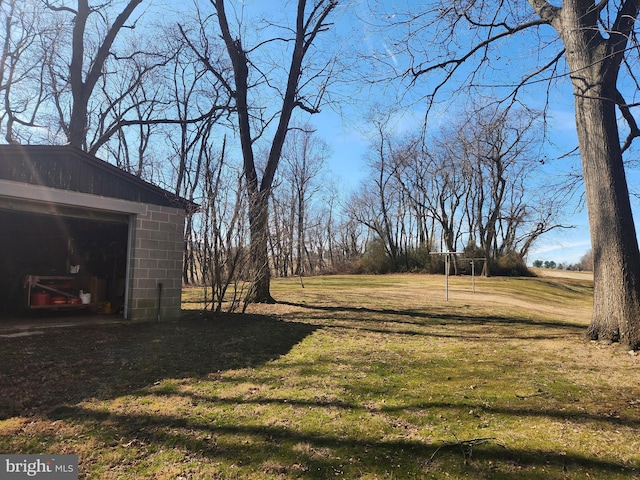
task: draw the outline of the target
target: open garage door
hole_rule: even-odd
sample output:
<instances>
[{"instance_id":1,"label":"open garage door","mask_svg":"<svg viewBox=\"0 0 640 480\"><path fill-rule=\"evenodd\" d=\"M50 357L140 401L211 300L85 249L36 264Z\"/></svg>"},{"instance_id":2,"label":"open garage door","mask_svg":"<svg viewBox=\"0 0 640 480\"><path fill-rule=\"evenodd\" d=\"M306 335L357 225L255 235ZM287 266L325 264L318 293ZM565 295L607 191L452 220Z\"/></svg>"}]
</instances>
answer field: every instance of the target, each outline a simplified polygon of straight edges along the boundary
<instances>
[{"instance_id":1,"label":"open garage door","mask_svg":"<svg viewBox=\"0 0 640 480\"><path fill-rule=\"evenodd\" d=\"M65 312L80 311L97 313L103 311L117 312L124 304L130 219L128 215L88 210L77 207L57 208L54 214L49 207L43 208L37 204L26 203L19 205L13 204L11 209L0 206L0 252L1 256L0 301L0 315L27 315L39 312Z\"/></svg>"}]
</instances>

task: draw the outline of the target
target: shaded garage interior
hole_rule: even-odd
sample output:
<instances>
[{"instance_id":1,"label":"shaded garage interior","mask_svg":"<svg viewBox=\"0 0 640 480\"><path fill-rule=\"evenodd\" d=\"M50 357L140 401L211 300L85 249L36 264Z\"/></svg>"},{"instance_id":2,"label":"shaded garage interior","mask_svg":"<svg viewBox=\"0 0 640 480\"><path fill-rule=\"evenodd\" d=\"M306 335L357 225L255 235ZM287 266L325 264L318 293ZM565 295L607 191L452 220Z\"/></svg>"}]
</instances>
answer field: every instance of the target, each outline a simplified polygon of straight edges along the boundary
<instances>
[{"instance_id":1,"label":"shaded garage interior","mask_svg":"<svg viewBox=\"0 0 640 480\"><path fill-rule=\"evenodd\" d=\"M81 312L93 317L98 313L118 313L117 317L132 321L142 321L178 319L181 314L182 269L184 245L184 226L186 215L199 207L167 190L147 182L79 149L68 146L28 145L0 145L0 273L0 315L61 315Z\"/></svg>"},{"instance_id":2,"label":"shaded garage interior","mask_svg":"<svg viewBox=\"0 0 640 480\"><path fill-rule=\"evenodd\" d=\"M129 216L71 208L61 209L55 214L39 212L37 205L23 205L24 210L12 210L0 208L0 248L3 253L0 282L0 314L4 316L31 315L55 312L69 313L80 310L85 313L117 312L123 307L125 291L129 229ZM47 305L40 305L35 299L35 293L48 294ZM81 291L91 295L90 302L83 304L79 299ZM30 285L28 280L37 280L37 286ZM60 298L60 304L55 304L50 300Z\"/></svg>"}]
</instances>

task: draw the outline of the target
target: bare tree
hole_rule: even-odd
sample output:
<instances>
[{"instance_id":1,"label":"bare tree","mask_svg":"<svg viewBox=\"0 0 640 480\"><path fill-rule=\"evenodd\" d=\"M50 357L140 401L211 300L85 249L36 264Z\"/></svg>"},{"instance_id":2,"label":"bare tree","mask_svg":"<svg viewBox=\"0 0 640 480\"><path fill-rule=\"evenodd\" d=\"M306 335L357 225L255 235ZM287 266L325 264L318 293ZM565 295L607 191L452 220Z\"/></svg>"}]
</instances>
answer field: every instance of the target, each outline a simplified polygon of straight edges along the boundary
<instances>
[{"instance_id":1,"label":"bare tree","mask_svg":"<svg viewBox=\"0 0 640 480\"><path fill-rule=\"evenodd\" d=\"M294 249L296 204L293 184L276 180L272 189L271 201L272 211L270 216L269 249L271 256L271 261L274 272L278 276L286 277L293 273L294 257Z\"/></svg>"},{"instance_id":2,"label":"bare tree","mask_svg":"<svg viewBox=\"0 0 640 480\"><path fill-rule=\"evenodd\" d=\"M308 124L300 128L293 129L287 137L282 155L284 162L283 176L289 184L293 187L295 210L296 239L295 244L296 251L294 273L296 275L302 275L304 257L308 255L306 244L306 222L309 212L309 208L313 195L319 191L318 177L328 156L329 147L326 142L314 135L314 132Z\"/></svg>"},{"instance_id":3,"label":"bare tree","mask_svg":"<svg viewBox=\"0 0 640 480\"><path fill-rule=\"evenodd\" d=\"M124 6L113 22L106 26L107 30L103 37L97 40L97 44L93 52L88 51L88 23L91 16L107 19L99 14L105 10L105 4L94 7L89 4L89 0L78 0L75 8L71 6L64 0L44 0L47 7L53 11L62 12L73 16L73 28L71 38L71 54L66 77L68 81L72 99L69 119L65 115L61 118L68 141L70 145L87 150L87 135L89 127L89 103L97 84L105 73L105 66L110 55L116 38L129 20L137 6L141 4L143 0L129 0ZM59 112L64 113L63 106L59 104ZM86 62L88 56L91 60L87 66Z\"/></svg>"},{"instance_id":4,"label":"bare tree","mask_svg":"<svg viewBox=\"0 0 640 480\"><path fill-rule=\"evenodd\" d=\"M426 226L429 219L437 222L441 232L444 248L448 251L457 251L457 246L462 234L461 229L464 200L470 187L468 162L466 158L456 155L454 151L457 146L457 141L452 141L446 132L442 134L440 139L429 142L431 146L425 146L420 135L415 136L401 151L394 154L395 162L399 167L396 174L406 195L408 195L416 209L420 212L419 233L421 240L428 237ZM457 262L455 256L451 265L453 273L457 273Z\"/></svg>"},{"instance_id":5,"label":"bare tree","mask_svg":"<svg viewBox=\"0 0 640 480\"><path fill-rule=\"evenodd\" d=\"M316 215L316 226L314 230L318 238L318 244L322 243L323 250L317 252L320 258L319 271L329 273L353 273L357 271L357 263L362 254L362 227L344 211L341 205L341 188L338 183L329 182L322 191L320 206Z\"/></svg>"},{"instance_id":6,"label":"bare tree","mask_svg":"<svg viewBox=\"0 0 640 480\"><path fill-rule=\"evenodd\" d=\"M205 206L200 220L202 232L200 250L200 262L204 283L210 288L212 305L212 309L217 313L221 312L226 302L228 311L234 311L241 306L246 306L246 269L248 261L245 245L246 240L245 209L246 196L244 190L242 173L227 166L226 141L225 137L219 158L214 157L210 151L204 151L204 174L203 185Z\"/></svg>"},{"instance_id":7,"label":"bare tree","mask_svg":"<svg viewBox=\"0 0 640 480\"><path fill-rule=\"evenodd\" d=\"M43 78L51 59L51 44L57 44L58 28L49 22L35 0L5 0L0 3L0 37L2 41L0 63L0 93L3 109L1 117L5 140L9 143L19 143L30 139L29 127L37 126L37 118L41 108L46 102L48 95Z\"/></svg>"},{"instance_id":8,"label":"bare tree","mask_svg":"<svg viewBox=\"0 0 640 480\"><path fill-rule=\"evenodd\" d=\"M508 254L516 253L511 248L519 226L523 221L527 207L524 197L526 179L532 173L535 162L532 149L535 141L534 135L536 118L535 113L515 109L499 110L484 108L483 114L473 118L458 136L470 166L469 171L472 184L470 190L473 207L473 222L486 260L484 264L484 274L489 276L492 261Z\"/></svg>"},{"instance_id":9,"label":"bare tree","mask_svg":"<svg viewBox=\"0 0 640 480\"><path fill-rule=\"evenodd\" d=\"M459 1L432 2L423 10L394 16L395 27L402 26L409 33L392 45L402 46L403 51L392 52L397 56L405 52L409 63L399 75L415 86L419 81L431 79L428 98L433 103L443 92L449 99L456 85L465 85L465 92L478 91L479 87L493 85L510 100L524 92L527 86L547 82L547 95L551 94L554 85L565 78L572 82L576 119L594 259L594 309L588 333L589 338L620 342L632 348L640 348L640 257L624 168L623 154L640 132L632 112L635 105L625 100L638 85L633 66L638 51L635 42L640 2L633 0L566 0L562 2L531 0L524 2L496 2L485 0ZM511 54L504 46L509 39L536 52L518 61L531 60L525 73L517 77L523 70L510 68ZM627 124L627 135L620 131L616 116L616 106ZM434 50L434 44L444 46Z\"/></svg>"},{"instance_id":10,"label":"bare tree","mask_svg":"<svg viewBox=\"0 0 640 480\"><path fill-rule=\"evenodd\" d=\"M580 259L578 266L579 266L580 270L589 271L593 271L593 256L592 251L590 248Z\"/></svg>"},{"instance_id":11,"label":"bare tree","mask_svg":"<svg viewBox=\"0 0 640 480\"><path fill-rule=\"evenodd\" d=\"M347 207L351 217L369 229L375 236L372 247L376 247L381 244L390 263L390 271L397 271L402 251L402 238L404 230L404 218L407 212L404 206L403 192L401 186L397 180L397 173L401 165L394 158L394 149L392 144L387 119L378 118L373 120L375 135L371 142L369 163L370 177L361 185L360 190L351 195Z\"/></svg>"},{"instance_id":12,"label":"bare tree","mask_svg":"<svg viewBox=\"0 0 640 480\"><path fill-rule=\"evenodd\" d=\"M484 274L489 275L491 263L509 263L509 268L524 267L524 259L531 245L543 234L562 225L556 223L557 214L562 208L561 197L545 195L537 180L541 163L536 160L537 149L543 141L537 127L538 113L512 107L504 111L494 105L457 115L456 120L435 130L410 135L399 141L394 141L381 123L375 124L379 131L376 147L376 160L371 163L373 175L349 203L350 215L371 230L381 242L371 247L384 246L391 270L402 266L401 259L406 259L406 268L427 267L427 262L420 258L420 252L432 249L435 231L441 236L441 248L455 252L463 241L466 250L486 258ZM414 251L418 262L412 264L408 257ZM458 272L455 260L451 265L452 273Z\"/></svg>"},{"instance_id":13,"label":"bare tree","mask_svg":"<svg viewBox=\"0 0 640 480\"><path fill-rule=\"evenodd\" d=\"M219 149L219 145L215 145L217 137L214 129L227 111L226 107L230 101L226 91L219 80L211 76L184 41L184 35L175 35L171 44L176 53L170 65L171 70L168 101L178 123L167 122L161 126L170 154L169 159L173 168L174 190L176 194L193 202L213 207L220 199L208 197L213 193L219 193L222 188L218 185L221 178L228 179L220 174L211 175L212 165L211 152ZM187 284L196 282L197 261L195 255L197 248L194 240L197 221L194 221L194 213L187 216L185 228L185 252L183 280ZM213 228L221 223L220 212L229 212L230 208L222 208L214 213L205 208L205 213L215 236L219 229ZM224 137L220 165L229 168L229 162L226 158L226 137ZM214 259L225 259L220 255L214 255ZM141 124L139 128L149 128L149 125ZM208 182L202 187L203 176ZM211 109L210 104L222 107Z\"/></svg>"},{"instance_id":14,"label":"bare tree","mask_svg":"<svg viewBox=\"0 0 640 480\"><path fill-rule=\"evenodd\" d=\"M154 170L161 170L153 162L149 151L152 150L154 129L158 128L153 121L160 114L159 110L164 109L164 99L160 100L160 95L157 82L143 82L134 88L125 88L125 93L104 78L100 83L102 97L107 101L95 111L93 116L97 124L92 136L94 141L88 140L89 149L90 153L96 153L100 147L105 146L115 160L116 166L136 176L144 178L149 181L159 183L159 179L154 177ZM119 128L114 128L114 124L126 117L133 119L137 122L136 130L132 132ZM144 74L140 72L140 78L145 78Z\"/></svg>"},{"instance_id":15,"label":"bare tree","mask_svg":"<svg viewBox=\"0 0 640 480\"><path fill-rule=\"evenodd\" d=\"M224 0L210 0L215 10L219 29L232 69L232 78L225 78L209 57L200 54L201 61L210 68L212 74L225 79L227 88L233 99L243 160L243 167L249 198L249 215L251 235L251 256L254 269L253 300L259 302L272 302L268 253L268 212L269 198L292 116L296 109L301 109L310 114L318 112L323 102L328 83L332 78L336 57L331 57L323 61L316 57L312 63L313 51L319 35L330 28L329 18L338 5L338 0L320 0L312 3L302 0L296 2L295 22L293 26L272 24L264 30L275 35L250 47L241 21L236 31L232 31ZM283 76L279 77L280 65L259 64L259 52L267 48L272 50L279 44L285 47L284 52L291 56ZM267 129L273 122L275 126L269 145L268 157L260 180L255 158L254 142L267 133ZM279 103L276 113L264 115L273 102ZM264 91L267 87L271 89L269 95ZM290 37L281 37L289 31ZM278 100L272 98L275 91Z\"/></svg>"}]
</instances>

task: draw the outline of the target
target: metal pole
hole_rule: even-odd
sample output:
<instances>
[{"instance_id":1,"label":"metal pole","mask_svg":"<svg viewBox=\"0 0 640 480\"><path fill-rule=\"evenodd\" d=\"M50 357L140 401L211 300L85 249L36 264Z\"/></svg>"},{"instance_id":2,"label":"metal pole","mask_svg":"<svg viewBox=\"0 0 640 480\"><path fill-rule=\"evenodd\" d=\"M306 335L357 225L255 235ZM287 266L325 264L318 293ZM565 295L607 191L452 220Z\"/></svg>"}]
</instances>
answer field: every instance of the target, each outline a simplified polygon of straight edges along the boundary
<instances>
[{"instance_id":1,"label":"metal pole","mask_svg":"<svg viewBox=\"0 0 640 480\"><path fill-rule=\"evenodd\" d=\"M449 299L449 253L446 253L445 256L445 300L448 301Z\"/></svg>"},{"instance_id":2,"label":"metal pole","mask_svg":"<svg viewBox=\"0 0 640 480\"><path fill-rule=\"evenodd\" d=\"M475 264L474 260L471 260L472 276L472 292L475 293Z\"/></svg>"},{"instance_id":3,"label":"metal pole","mask_svg":"<svg viewBox=\"0 0 640 480\"><path fill-rule=\"evenodd\" d=\"M450 255L462 255L464 252L445 252L430 252L430 255L445 255L445 298L447 302L449 298L448 292L449 290L448 276L449 278Z\"/></svg>"},{"instance_id":4,"label":"metal pole","mask_svg":"<svg viewBox=\"0 0 640 480\"><path fill-rule=\"evenodd\" d=\"M160 281L157 286L158 286L158 295L157 316L157 321L160 322L161 320L161 313L162 297L162 293L163 285Z\"/></svg>"}]
</instances>

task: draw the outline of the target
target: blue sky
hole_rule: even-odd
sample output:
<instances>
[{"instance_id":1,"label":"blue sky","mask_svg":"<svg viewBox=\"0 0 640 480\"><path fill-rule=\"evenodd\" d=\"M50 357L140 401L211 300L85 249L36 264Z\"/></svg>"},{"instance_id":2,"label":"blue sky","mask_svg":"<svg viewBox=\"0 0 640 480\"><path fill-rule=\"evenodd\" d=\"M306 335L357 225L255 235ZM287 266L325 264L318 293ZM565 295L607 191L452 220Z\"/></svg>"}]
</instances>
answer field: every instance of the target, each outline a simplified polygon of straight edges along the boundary
<instances>
[{"instance_id":1,"label":"blue sky","mask_svg":"<svg viewBox=\"0 0 640 480\"><path fill-rule=\"evenodd\" d=\"M342 116L326 106L320 114L312 116L309 120L317 129L317 134L329 143L332 149L332 154L328 162L329 175L344 194L354 190L367 173L365 158L369 144L364 132L367 128L365 120L370 100L379 101L385 95L374 91L368 95L361 92L354 92L355 102L345 108ZM575 226L566 230L556 230L542 237L531 251L528 259L530 263L537 259L575 264L590 247L589 233L586 208L579 208L577 203L568 207L560 223ZM551 92L549 112L552 124L549 134L547 158L553 159L577 147L571 87L561 83ZM358 44L371 50L390 51L385 39L369 28L369 21L376 20L367 8L376 1L356 0L341 4L333 31L339 35L349 32L351 42L355 38ZM515 70L527 68L524 64L537 54L533 46L525 47L526 43L519 43L510 50L504 50L508 54L510 69ZM248 19L255 12L270 13L272 4L265 10L267 3L262 0L228 0L229 14L232 6L243 8ZM568 171L572 166L579 169L578 158L550 161L551 176L554 170L559 174ZM425 114L419 103L414 103L404 111L408 120L419 126L419 119ZM397 4L411 9L413 4L421 4L415 8L422 8L425 3L415 0L398 0L394 2L378 3L391 12ZM636 172L629 175L631 187L636 183ZM271 13L281 17L284 11L280 9ZM189 9L179 2L179 10ZM295 2L287 2L289 8L295 7ZM536 99L535 92L528 92L532 99ZM540 86L543 97L546 83ZM402 61L392 57L393 62Z\"/></svg>"}]
</instances>

